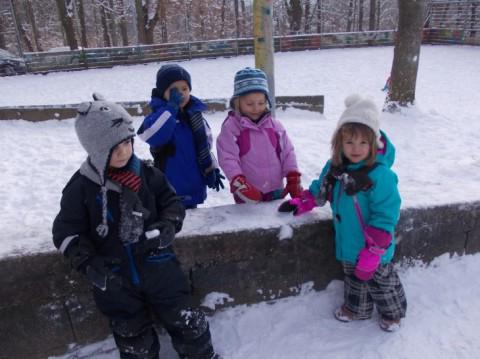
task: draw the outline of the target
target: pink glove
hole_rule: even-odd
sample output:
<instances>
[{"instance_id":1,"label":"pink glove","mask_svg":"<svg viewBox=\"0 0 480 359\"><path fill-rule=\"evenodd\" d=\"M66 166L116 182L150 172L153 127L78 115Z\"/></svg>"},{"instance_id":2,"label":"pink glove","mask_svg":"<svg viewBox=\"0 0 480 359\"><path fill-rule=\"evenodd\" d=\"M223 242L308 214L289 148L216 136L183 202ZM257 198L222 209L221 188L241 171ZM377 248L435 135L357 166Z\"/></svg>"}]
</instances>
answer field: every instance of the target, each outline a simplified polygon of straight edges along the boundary
<instances>
[{"instance_id":1,"label":"pink glove","mask_svg":"<svg viewBox=\"0 0 480 359\"><path fill-rule=\"evenodd\" d=\"M354 273L357 278L361 280L366 281L372 278L381 262L381 258L390 244L392 237L390 233L374 227L368 226L363 230L368 242L365 248L360 251Z\"/></svg>"},{"instance_id":2,"label":"pink glove","mask_svg":"<svg viewBox=\"0 0 480 359\"><path fill-rule=\"evenodd\" d=\"M303 190L300 197L291 199L282 203L278 209L278 211L283 212L292 212L296 216L311 211L316 205L315 199L311 193L307 190Z\"/></svg>"}]
</instances>

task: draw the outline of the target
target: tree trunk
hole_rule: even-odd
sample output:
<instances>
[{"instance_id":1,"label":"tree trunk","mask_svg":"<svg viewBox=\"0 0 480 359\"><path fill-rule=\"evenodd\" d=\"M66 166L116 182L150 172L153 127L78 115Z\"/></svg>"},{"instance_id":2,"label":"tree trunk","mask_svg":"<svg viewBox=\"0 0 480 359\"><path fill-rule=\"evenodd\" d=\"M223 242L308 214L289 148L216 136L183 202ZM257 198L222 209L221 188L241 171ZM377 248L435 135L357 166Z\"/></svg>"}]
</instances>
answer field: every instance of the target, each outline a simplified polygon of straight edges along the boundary
<instances>
[{"instance_id":1,"label":"tree trunk","mask_svg":"<svg viewBox=\"0 0 480 359\"><path fill-rule=\"evenodd\" d=\"M88 48L88 43L86 30L85 15L83 3L83 0L77 0L76 5L77 5L78 15L80 24L81 40L80 38L82 48Z\"/></svg>"},{"instance_id":2,"label":"tree trunk","mask_svg":"<svg viewBox=\"0 0 480 359\"><path fill-rule=\"evenodd\" d=\"M226 3L225 5L226 0L222 0L221 8L221 12L220 17L221 17L220 28L220 38L225 38L225 11Z\"/></svg>"},{"instance_id":3,"label":"tree trunk","mask_svg":"<svg viewBox=\"0 0 480 359\"><path fill-rule=\"evenodd\" d=\"M113 0L109 0L109 8L105 9L109 26L110 39L111 39L112 46L118 46L117 25L116 13L115 9L115 5Z\"/></svg>"},{"instance_id":4,"label":"tree trunk","mask_svg":"<svg viewBox=\"0 0 480 359\"><path fill-rule=\"evenodd\" d=\"M165 0L161 0L159 3L159 15L161 27L161 40L163 43L167 43L168 41L167 16L166 2Z\"/></svg>"},{"instance_id":5,"label":"tree trunk","mask_svg":"<svg viewBox=\"0 0 480 359\"><path fill-rule=\"evenodd\" d=\"M323 33L323 1L321 0L317 0L317 33Z\"/></svg>"},{"instance_id":6,"label":"tree trunk","mask_svg":"<svg viewBox=\"0 0 480 359\"><path fill-rule=\"evenodd\" d=\"M471 12L470 31L470 37L475 37L476 33L475 26L476 15L477 3L472 3L471 6Z\"/></svg>"},{"instance_id":7,"label":"tree trunk","mask_svg":"<svg viewBox=\"0 0 480 359\"><path fill-rule=\"evenodd\" d=\"M137 33L138 43L141 44L145 44L147 43L146 36L146 20L148 16L148 7L144 7L143 5L143 1L141 0L135 0L135 4L137 21Z\"/></svg>"},{"instance_id":8,"label":"tree trunk","mask_svg":"<svg viewBox=\"0 0 480 359\"><path fill-rule=\"evenodd\" d=\"M300 31L301 27L302 11L301 1L299 0L291 0L289 1L285 0L285 6L287 10L287 15L289 20L290 28L290 33L292 34L296 34Z\"/></svg>"},{"instance_id":9,"label":"tree trunk","mask_svg":"<svg viewBox=\"0 0 480 359\"><path fill-rule=\"evenodd\" d=\"M372 31L376 30L376 25L375 27L376 21L375 23L376 5L376 0L370 0L369 17L369 30Z\"/></svg>"},{"instance_id":10,"label":"tree trunk","mask_svg":"<svg viewBox=\"0 0 480 359\"><path fill-rule=\"evenodd\" d=\"M240 36L240 26L239 9L239 5L238 0L234 0L234 8L235 18L236 34L236 38L239 38Z\"/></svg>"},{"instance_id":11,"label":"tree trunk","mask_svg":"<svg viewBox=\"0 0 480 359\"><path fill-rule=\"evenodd\" d=\"M12 6L13 14L16 18L20 40L21 41L26 45L27 49L30 53L34 51L32 42L30 38L29 37L24 25L20 19L17 15L19 13L17 9L17 5L13 1L11 2Z\"/></svg>"},{"instance_id":12,"label":"tree trunk","mask_svg":"<svg viewBox=\"0 0 480 359\"><path fill-rule=\"evenodd\" d=\"M146 10L144 14L146 17L145 22L145 26L146 44L153 44L154 42L154 31L159 19L159 15L162 11L162 7L164 6L164 1L166 0L158 0L154 15L151 19L148 13L148 1L147 4ZM165 35L166 33L166 27L165 29Z\"/></svg>"},{"instance_id":13,"label":"tree trunk","mask_svg":"<svg viewBox=\"0 0 480 359\"><path fill-rule=\"evenodd\" d=\"M348 13L347 18L347 25L346 32L351 32L352 30L353 19L354 9L354 0L350 0L349 3Z\"/></svg>"},{"instance_id":14,"label":"tree trunk","mask_svg":"<svg viewBox=\"0 0 480 359\"><path fill-rule=\"evenodd\" d=\"M247 27L246 18L246 10L245 1L243 0L241 0L241 10L242 16L241 14L242 22L242 32L243 36L247 36L247 30L246 32Z\"/></svg>"},{"instance_id":15,"label":"tree trunk","mask_svg":"<svg viewBox=\"0 0 480 359\"><path fill-rule=\"evenodd\" d=\"M102 30L104 47L111 47L111 43L108 28L107 18L106 11L104 6L101 2L99 6L100 7L100 11Z\"/></svg>"},{"instance_id":16,"label":"tree trunk","mask_svg":"<svg viewBox=\"0 0 480 359\"><path fill-rule=\"evenodd\" d=\"M2 49L6 49L6 42L5 37L4 35L6 31L6 27L4 22L4 18L0 16L0 48Z\"/></svg>"},{"instance_id":17,"label":"tree trunk","mask_svg":"<svg viewBox=\"0 0 480 359\"><path fill-rule=\"evenodd\" d=\"M33 52L34 50L32 42L25 28L24 24L20 24L19 29L20 35L27 48L29 52Z\"/></svg>"},{"instance_id":18,"label":"tree trunk","mask_svg":"<svg viewBox=\"0 0 480 359\"><path fill-rule=\"evenodd\" d=\"M310 7L310 1L308 1L305 3L305 7L304 22L305 20L304 27L304 31L305 33L309 33L311 28Z\"/></svg>"},{"instance_id":19,"label":"tree trunk","mask_svg":"<svg viewBox=\"0 0 480 359\"><path fill-rule=\"evenodd\" d=\"M32 29L33 37L36 48L36 50L42 52L43 50L41 43L40 34L39 34L36 22L35 14L33 8L31 0L26 0L25 3L26 12L30 22Z\"/></svg>"},{"instance_id":20,"label":"tree trunk","mask_svg":"<svg viewBox=\"0 0 480 359\"><path fill-rule=\"evenodd\" d=\"M363 31L363 18L364 12L363 14L364 8L364 0L359 0L358 23L358 29L359 31Z\"/></svg>"},{"instance_id":21,"label":"tree trunk","mask_svg":"<svg viewBox=\"0 0 480 359\"><path fill-rule=\"evenodd\" d=\"M118 1L118 5L120 9L120 18L119 22L120 34L122 41L122 45L125 46L129 46L128 31L127 14L124 2L124 0L116 0Z\"/></svg>"},{"instance_id":22,"label":"tree trunk","mask_svg":"<svg viewBox=\"0 0 480 359\"><path fill-rule=\"evenodd\" d=\"M415 91L419 60L422 34L425 5L425 0L398 0L399 10L398 30L396 35L393 62L391 74L391 87L387 99L387 104L386 108L390 111L398 110L397 105L401 106L406 106L414 103L415 97Z\"/></svg>"},{"instance_id":23,"label":"tree trunk","mask_svg":"<svg viewBox=\"0 0 480 359\"><path fill-rule=\"evenodd\" d=\"M71 50L78 49L78 44L76 39L74 26L73 21L73 0L56 0L56 2L62 27L65 32L67 43Z\"/></svg>"}]
</instances>

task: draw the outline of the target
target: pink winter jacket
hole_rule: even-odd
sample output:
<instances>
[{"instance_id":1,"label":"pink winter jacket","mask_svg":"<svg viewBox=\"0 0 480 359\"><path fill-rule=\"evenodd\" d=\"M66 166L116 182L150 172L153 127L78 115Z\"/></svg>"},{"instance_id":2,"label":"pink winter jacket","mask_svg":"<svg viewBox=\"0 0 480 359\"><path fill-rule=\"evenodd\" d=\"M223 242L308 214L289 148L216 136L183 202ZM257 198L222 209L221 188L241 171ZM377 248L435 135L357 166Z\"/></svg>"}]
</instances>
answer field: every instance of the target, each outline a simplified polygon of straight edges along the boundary
<instances>
[{"instance_id":1,"label":"pink winter jacket","mask_svg":"<svg viewBox=\"0 0 480 359\"><path fill-rule=\"evenodd\" d=\"M247 181L263 193L266 193L283 188L283 178L291 171L298 171L294 148L283 126L268 113L257 123L231 110L222 125L221 131L217 139L217 151L219 164L230 182L236 176L242 174L246 177Z\"/></svg>"}]
</instances>

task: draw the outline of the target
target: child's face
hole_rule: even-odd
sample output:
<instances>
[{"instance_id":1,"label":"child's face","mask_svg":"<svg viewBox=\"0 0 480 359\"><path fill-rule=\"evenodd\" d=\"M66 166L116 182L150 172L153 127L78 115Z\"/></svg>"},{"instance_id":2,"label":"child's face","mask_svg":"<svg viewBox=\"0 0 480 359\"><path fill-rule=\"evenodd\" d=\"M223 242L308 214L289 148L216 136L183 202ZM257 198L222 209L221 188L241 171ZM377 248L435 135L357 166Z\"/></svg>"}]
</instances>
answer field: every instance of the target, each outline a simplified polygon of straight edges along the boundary
<instances>
[{"instance_id":1,"label":"child's face","mask_svg":"<svg viewBox=\"0 0 480 359\"><path fill-rule=\"evenodd\" d=\"M239 97L239 109L242 114L246 116L255 121L259 119L263 115L266 110L267 106L267 100L265 94L260 92L253 92Z\"/></svg>"},{"instance_id":2,"label":"child's face","mask_svg":"<svg viewBox=\"0 0 480 359\"><path fill-rule=\"evenodd\" d=\"M369 156L370 150L370 145L368 141L365 137L360 134L355 135L357 136L345 136L342 140L342 151L345 156L350 162L354 163L358 163L364 160Z\"/></svg>"},{"instance_id":3,"label":"child's face","mask_svg":"<svg viewBox=\"0 0 480 359\"><path fill-rule=\"evenodd\" d=\"M183 80L179 80L172 83L165 91L163 95L166 100L168 101L170 97L170 89L175 88L179 91L183 98L183 100L180 105L180 108L184 108L189 101L190 99L190 89L187 82Z\"/></svg>"},{"instance_id":4,"label":"child's face","mask_svg":"<svg viewBox=\"0 0 480 359\"><path fill-rule=\"evenodd\" d=\"M113 148L110 158L109 166L115 168L122 168L127 164L131 157L133 152L132 139L127 139L119 144Z\"/></svg>"}]
</instances>

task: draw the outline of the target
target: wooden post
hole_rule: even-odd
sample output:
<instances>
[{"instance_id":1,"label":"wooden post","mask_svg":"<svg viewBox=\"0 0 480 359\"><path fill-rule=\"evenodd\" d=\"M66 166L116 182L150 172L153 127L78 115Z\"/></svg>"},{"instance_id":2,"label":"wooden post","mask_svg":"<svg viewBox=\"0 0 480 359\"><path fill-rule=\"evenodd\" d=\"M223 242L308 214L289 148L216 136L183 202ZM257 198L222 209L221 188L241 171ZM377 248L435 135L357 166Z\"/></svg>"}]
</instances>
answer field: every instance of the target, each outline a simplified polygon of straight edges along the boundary
<instances>
[{"instance_id":1,"label":"wooden post","mask_svg":"<svg viewBox=\"0 0 480 359\"><path fill-rule=\"evenodd\" d=\"M267 74L270 97L272 108L271 110L273 115L275 114L275 94L274 71L274 54L273 31L273 8L272 4L273 0L254 0L253 13L253 26L255 61L255 67L263 70Z\"/></svg>"}]
</instances>

